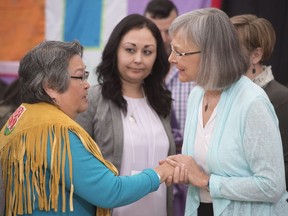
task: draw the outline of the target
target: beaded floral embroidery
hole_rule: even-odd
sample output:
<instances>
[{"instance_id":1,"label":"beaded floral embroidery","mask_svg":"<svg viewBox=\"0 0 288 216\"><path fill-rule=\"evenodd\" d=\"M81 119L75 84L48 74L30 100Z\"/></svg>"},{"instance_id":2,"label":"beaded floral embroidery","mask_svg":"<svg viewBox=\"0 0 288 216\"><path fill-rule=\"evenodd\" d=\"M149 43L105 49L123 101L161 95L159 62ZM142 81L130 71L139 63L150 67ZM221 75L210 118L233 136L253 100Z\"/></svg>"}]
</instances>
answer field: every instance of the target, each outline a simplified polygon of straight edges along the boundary
<instances>
[{"instance_id":1,"label":"beaded floral embroidery","mask_svg":"<svg viewBox=\"0 0 288 216\"><path fill-rule=\"evenodd\" d=\"M26 109L23 105L19 106L8 120L4 133L6 135L12 134L11 133L15 127L22 114L23 114Z\"/></svg>"}]
</instances>

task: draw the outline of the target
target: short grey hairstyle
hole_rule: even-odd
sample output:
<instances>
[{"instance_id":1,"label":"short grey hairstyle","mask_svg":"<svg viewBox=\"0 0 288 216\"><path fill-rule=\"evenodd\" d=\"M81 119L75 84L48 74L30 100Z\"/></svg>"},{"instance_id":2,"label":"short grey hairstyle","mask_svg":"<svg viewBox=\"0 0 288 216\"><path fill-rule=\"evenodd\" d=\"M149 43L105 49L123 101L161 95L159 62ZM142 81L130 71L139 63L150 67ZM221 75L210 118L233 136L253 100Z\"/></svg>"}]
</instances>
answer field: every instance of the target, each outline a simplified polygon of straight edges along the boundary
<instances>
[{"instance_id":1,"label":"short grey hairstyle","mask_svg":"<svg viewBox=\"0 0 288 216\"><path fill-rule=\"evenodd\" d=\"M46 102L54 104L53 99L48 95L44 89L44 84L51 88L61 93L65 92L68 89L70 80L68 69L69 64L70 60L73 56L78 55L83 56L83 47L79 42L75 41L71 42L51 41L45 41L39 44L25 55L20 62L19 71L18 70L19 76L22 102L27 103L31 103Z\"/></svg>"},{"instance_id":2,"label":"short grey hairstyle","mask_svg":"<svg viewBox=\"0 0 288 216\"><path fill-rule=\"evenodd\" d=\"M198 74L196 81L198 85L202 87L206 90L222 90L229 86L239 79L247 71L249 64L249 60L241 48L238 38L237 31L229 19L229 17L221 10L214 8L205 8L201 9L197 9L179 16L174 20L170 27L169 32L172 37L179 32L185 43L185 44L194 43L201 51L201 59Z\"/></svg>"}]
</instances>

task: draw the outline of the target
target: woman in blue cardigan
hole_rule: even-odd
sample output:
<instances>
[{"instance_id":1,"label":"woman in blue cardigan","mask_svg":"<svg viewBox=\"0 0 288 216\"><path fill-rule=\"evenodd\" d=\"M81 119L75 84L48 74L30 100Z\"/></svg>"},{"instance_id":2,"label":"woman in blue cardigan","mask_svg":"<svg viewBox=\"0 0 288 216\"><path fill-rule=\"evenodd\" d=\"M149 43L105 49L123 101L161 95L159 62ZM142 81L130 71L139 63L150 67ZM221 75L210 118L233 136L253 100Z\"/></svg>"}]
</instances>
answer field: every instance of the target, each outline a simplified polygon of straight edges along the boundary
<instances>
[{"instance_id":1,"label":"woman in blue cardigan","mask_svg":"<svg viewBox=\"0 0 288 216\"><path fill-rule=\"evenodd\" d=\"M282 147L277 118L272 105L263 89L255 84L248 78L242 75L248 70L249 61L239 44L236 30L225 13L218 9L204 8L181 15L173 22L169 30L172 38L172 51L169 59L179 70L179 79L183 82L196 81L198 86L193 89L189 96L182 155L170 156L168 160L172 165L175 161L184 163L188 172L174 178L175 183L189 183L186 205L185 215L232 215L236 216L261 215L286 215L288 211L288 194L285 190L285 177Z\"/></svg>"}]
</instances>

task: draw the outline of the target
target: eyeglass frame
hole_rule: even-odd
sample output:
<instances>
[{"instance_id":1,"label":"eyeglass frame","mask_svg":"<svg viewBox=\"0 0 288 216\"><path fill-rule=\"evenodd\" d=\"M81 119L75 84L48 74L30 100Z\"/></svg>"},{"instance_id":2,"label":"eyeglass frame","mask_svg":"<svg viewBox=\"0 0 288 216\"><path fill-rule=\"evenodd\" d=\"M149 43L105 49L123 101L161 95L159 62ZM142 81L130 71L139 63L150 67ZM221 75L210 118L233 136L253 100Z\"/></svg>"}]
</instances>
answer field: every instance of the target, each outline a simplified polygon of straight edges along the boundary
<instances>
[{"instance_id":1,"label":"eyeglass frame","mask_svg":"<svg viewBox=\"0 0 288 216\"><path fill-rule=\"evenodd\" d=\"M173 46L174 45L170 44L172 52L174 52L174 54L178 57L186 56L196 54L201 53L201 51L189 52L182 52L184 53L176 51Z\"/></svg>"},{"instance_id":2,"label":"eyeglass frame","mask_svg":"<svg viewBox=\"0 0 288 216\"><path fill-rule=\"evenodd\" d=\"M89 71L84 71L84 72L83 76L70 76L70 78L75 79L80 79L82 84L84 81L87 81L90 73Z\"/></svg>"}]
</instances>

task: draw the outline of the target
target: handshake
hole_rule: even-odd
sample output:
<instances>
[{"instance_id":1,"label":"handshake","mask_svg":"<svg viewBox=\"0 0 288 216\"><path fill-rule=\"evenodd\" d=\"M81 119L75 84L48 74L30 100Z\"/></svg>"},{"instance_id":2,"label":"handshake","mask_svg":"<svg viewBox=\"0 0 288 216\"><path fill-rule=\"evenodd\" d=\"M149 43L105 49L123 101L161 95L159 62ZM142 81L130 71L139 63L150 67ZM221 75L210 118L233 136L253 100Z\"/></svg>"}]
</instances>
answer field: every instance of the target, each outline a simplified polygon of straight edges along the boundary
<instances>
[{"instance_id":1,"label":"handshake","mask_svg":"<svg viewBox=\"0 0 288 216\"><path fill-rule=\"evenodd\" d=\"M203 170L195 161L191 156L180 154L176 155L173 155L166 158L166 159L159 162L159 166L153 169L159 174L161 183L165 182L167 186L169 186L173 183L180 184L190 184L197 187L202 188L208 189L209 181L210 176L206 174Z\"/></svg>"}]
</instances>

